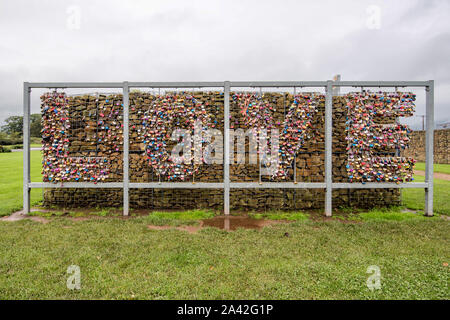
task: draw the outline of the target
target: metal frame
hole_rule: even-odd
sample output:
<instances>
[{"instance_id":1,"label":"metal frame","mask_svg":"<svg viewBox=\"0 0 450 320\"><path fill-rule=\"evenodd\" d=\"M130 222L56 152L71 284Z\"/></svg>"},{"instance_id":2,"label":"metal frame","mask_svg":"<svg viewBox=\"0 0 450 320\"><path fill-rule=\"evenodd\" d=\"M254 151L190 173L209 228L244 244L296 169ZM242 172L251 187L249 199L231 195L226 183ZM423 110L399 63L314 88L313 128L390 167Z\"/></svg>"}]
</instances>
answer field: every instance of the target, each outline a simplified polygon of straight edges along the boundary
<instances>
[{"instance_id":1,"label":"metal frame","mask_svg":"<svg viewBox=\"0 0 450 320\"><path fill-rule=\"evenodd\" d=\"M325 216L332 216L332 189L391 188L425 188L425 215L433 216L433 156L434 124L434 81L329 81L262 81L246 82L242 81L208 82L52 82L33 83L24 82L23 105L23 214L30 213L30 189L35 188L121 188L123 192L123 215L129 215L129 188L143 188L224 189L224 215L230 215L230 189L259 188L280 188L299 189L312 188L325 189ZM268 182L246 182L238 183L230 182L230 151L229 120L230 108L229 95L232 87L322 87L326 90L325 111L325 181L320 183ZM426 132L426 174L425 183L332 183L332 87L396 87L424 87L426 91L426 115L427 119ZM171 182L129 183L129 91L131 87L164 88L224 88L224 183L187 183ZM30 182L30 94L32 88L123 88L123 122L124 126L123 135L123 182L100 183L70 182L59 184Z\"/></svg>"},{"instance_id":2,"label":"metal frame","mask_svg":"<svg viewBox=\"0 0 450 320\"><path fill-rule=\"evenodd\" d=\"M325 106L325 181L326 185L325 198L325 216L332 216L332 95L332 81L327 81L326 89Z\"/></svg>"}]
</instances>

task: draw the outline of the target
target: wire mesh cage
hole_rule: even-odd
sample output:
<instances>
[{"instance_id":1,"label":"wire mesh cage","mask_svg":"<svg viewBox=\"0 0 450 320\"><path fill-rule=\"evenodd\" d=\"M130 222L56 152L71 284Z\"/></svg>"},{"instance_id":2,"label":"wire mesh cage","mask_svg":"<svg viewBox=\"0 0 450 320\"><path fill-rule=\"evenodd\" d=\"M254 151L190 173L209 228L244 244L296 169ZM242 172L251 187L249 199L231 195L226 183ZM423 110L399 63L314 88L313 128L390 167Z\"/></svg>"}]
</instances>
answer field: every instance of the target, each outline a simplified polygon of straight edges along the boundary
<instances>
[{"instance_id":1,"label":"wire mesh cage","mask_svg":"<svg viewBox=\"0 0 450 320\"><path fill-rule=\"evenodd\" d=\"M224 96L223 90L202 88L202 89L173 88L153 89L149 90L141 89L131 91L130 97L130 183L189 183L193 185L197 183L219 183L223 181L223 140ZM211 208L219 210L223 207L223 191L219 189L178 189L159 189L151 188L142 189L136 188L131 190L130 197L130 207L139 209L172 210L203 208Z\"/></svg>"},{"instance_id":2,"label":"wire mesh cage","mask_svg":"<svg viewBox=\"0 0 450 320\"><path fill-rule=\"evenodd\" d=\"M122 94L118 93L105 94L101 93L78 94L61 90L54 90L41 94L42 136L42 181L62 186L67 183L81 182L97 184L98 183L121 182L123 175L123 111ZM123 204L122 189L110 189L102 190L95 188L84 188L68 189L46 188L43 194L43 206L54 206L66 208L91 207L106 208L121 208Z\"/></svg>"}]
</instances>

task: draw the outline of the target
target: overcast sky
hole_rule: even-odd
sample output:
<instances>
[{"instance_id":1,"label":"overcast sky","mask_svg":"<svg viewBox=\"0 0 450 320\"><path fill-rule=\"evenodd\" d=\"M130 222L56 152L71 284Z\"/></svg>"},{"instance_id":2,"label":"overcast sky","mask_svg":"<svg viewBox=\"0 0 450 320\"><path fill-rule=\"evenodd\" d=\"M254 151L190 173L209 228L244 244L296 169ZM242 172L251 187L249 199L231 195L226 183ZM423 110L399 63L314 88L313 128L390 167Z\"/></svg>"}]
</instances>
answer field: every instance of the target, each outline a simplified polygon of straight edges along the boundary
<instances>
[{"instance_id":1,"label":"overcast sky","mask_svg":"<svg viewBox=\"0 0 450 320\"><path fill-rule=\"evenodd\" d=\"M343 80L436 80L436 122L450 121L450 0L363 1L286 1L281 0L195 1L140 1L136 0L120 1L64 1L0 0L0 123L8 116L22 113L22 87L24 81L220 81L227 80L328 80L335 74L342 74ZM38 110L39 98L36 94L33 98L33 111Z\"/></svg>"}]
</instances>

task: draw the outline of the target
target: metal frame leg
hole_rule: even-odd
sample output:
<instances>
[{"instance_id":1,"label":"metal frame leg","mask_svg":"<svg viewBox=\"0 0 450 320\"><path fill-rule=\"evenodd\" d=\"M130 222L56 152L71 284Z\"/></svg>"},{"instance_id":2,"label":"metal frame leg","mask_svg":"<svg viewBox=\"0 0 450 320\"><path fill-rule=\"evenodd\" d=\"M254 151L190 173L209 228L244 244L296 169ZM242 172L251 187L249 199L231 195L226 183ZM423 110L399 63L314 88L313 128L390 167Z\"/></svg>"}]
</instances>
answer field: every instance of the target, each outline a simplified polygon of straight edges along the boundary
<instances>
[{"instance_id":1,"label":"metal frame leg","mask_svg":"<svg viewBox=\"0 0 450 320\"><path fill-rule=\"evenodd\" d=\"M31 90L28 83L26 81L24 84L23 99L23 214L28 214L30 211L30 188L29 186L31 181L30 176L30 96Z\"/></svg>"},{"instance_id":2,"label":"metal frame leg","mask_svg":"<svg viewBox=\"0 0 450 320\"><path fill-rule=\"evenodd\" d=\"M230 82L225 80L224 85L224 215L230 215L230 174L229 170L230 162L230 134L229 130L230 106Z\"/></svg>"},{"instance_id":3,"label":"metal frame leg","mask_svg":"<svg viewBox=\"0 0 450 320\"><path fill-rule=\"evenodd\" d=\"M123 87L123 122L124 126L123 135L123 215L128 217L129 213L129 86L128 82L124 82Z\"/></svg>"},{"instance_id":4,"label":"metal frame leg","mask_svg":"<svg viewBox=\"0 0 450 320\"><path fill-rule=\"evenodd\" d=\"M430 79L429 84L426 88L426 137L425 141L426 147L426 169L425 182L429 184L425 190L425 216L433 216L433 172L434 150L434 81Z\"/></svg>"},{"instance_id":5,"label":"metal frame leg","mask_svg":"<svg viewBox=\"0 0 450 320\"><path fill-rule=\"evenodd\" d=\"M327 81L326 91L325 110L325 181L326 185L325 198L325 216L332 216L332 81Z\"/></svg>"}]
</instances>

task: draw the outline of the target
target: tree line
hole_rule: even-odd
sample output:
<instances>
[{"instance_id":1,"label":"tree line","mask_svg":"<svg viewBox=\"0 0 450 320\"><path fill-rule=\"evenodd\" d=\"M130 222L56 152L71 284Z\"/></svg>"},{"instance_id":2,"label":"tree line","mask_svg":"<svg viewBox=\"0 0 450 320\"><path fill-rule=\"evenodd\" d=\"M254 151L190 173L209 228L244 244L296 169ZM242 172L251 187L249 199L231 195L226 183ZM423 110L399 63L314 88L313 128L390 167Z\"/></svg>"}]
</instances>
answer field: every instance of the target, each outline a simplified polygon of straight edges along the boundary
<instances>
[{"instance_id":1,"label":"tree line","mask_svg":"<svg viewBox=\"0 0 450 320\"><path fill-rule=\"evenodd\" d=\"M23 116L10 116L5 120L5 124L0 127L0 145L10 145L15 144L22 143L23 125ZM41 114L30 114L30 137L41 137L41 131L42 127L41 120Z\"/></svg>"}]
</instances>

